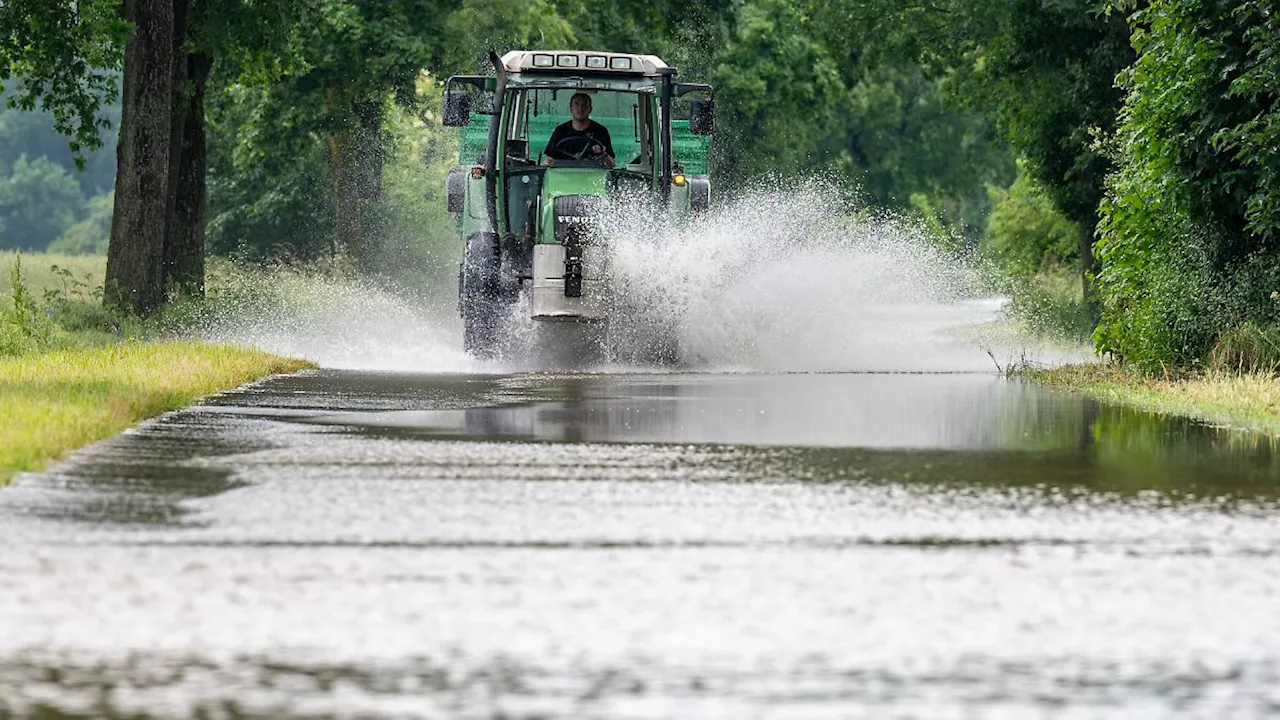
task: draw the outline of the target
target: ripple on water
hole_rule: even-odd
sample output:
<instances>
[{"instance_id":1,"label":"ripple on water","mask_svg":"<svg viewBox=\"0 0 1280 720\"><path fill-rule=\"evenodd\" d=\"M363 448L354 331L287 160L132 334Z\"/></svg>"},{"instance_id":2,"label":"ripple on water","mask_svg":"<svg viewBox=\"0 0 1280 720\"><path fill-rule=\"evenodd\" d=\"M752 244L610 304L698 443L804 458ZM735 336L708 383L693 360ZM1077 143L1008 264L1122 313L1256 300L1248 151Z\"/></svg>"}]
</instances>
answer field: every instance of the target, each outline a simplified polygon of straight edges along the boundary
<instances>
[{"instance_id":1,"label":"ripple on water","mask_svg":"<svg viewBox=\"0 0 1280 720\"><path fill-rule=\"evenodd\" d=\"M1280 547L1275 470L1269 445L1230 438L1198 425L1135 416L991 378L874 380L778 376L389 376L323 372L272 381L155 422L91 448L0 493L0 516L9 550L0 556L0 714L93 717L455 716L462 717L1078 717L1263 716L1278 709Z\"/></svg>"}]
</instances>

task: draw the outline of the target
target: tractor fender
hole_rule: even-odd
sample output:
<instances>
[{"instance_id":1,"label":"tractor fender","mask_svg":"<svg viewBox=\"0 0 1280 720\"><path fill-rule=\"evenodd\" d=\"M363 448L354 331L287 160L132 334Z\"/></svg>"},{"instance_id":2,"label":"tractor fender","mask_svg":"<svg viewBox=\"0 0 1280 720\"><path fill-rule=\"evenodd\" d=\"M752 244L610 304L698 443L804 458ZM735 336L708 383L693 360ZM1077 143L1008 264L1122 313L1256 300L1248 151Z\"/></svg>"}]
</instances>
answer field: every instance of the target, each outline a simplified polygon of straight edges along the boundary
<instances>
[{"instance_id":1,"label":"tractor fender","mask_svg":"<svg viewBox=\"0 0 1280 720\"><path fill-rule=\"evenodd\" d=\"M689 192L690 210L691 214L698 214L709 210L711 199L711 191L709 178L702 176L690 177L688 181L689 187Z\"/></svg>"}]
</instances>

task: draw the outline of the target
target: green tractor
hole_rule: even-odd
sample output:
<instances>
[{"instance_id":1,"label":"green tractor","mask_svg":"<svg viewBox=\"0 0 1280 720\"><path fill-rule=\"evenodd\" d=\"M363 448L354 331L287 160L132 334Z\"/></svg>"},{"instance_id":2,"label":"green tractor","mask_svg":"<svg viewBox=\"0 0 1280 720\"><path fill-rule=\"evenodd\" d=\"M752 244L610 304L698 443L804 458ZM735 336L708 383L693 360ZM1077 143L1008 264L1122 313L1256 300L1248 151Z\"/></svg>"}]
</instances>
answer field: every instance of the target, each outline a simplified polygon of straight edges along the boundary
<instances>
[{"instance_id":1,"label":"green tractor","mask_svg":"<svg viewBox=\"0 0 1280 720\"><path fill-rule=\"evenodd\" d=\"M601 217L618 197L640 195L664 206L677 218L705 211L710 205L710 185L706 175L708 140L714 128L714 95L710 85L676 83L677 71L655 56L583 51L512 51L501 57L490 54L495 76L454 76L447 81L443 101L443 124L462 128L459 161L446 180L447 202L465 246L460 267L459 310L463 321L465 350L478 357L493 357L500 352L502 329L518 308L537 324L605 325L609 321L607 250L598 234ZM574 95L588 95L591 121L605 127L612 146L570 137L548 146L557 128L575 118Z\"/></svg>"}]
</instances>

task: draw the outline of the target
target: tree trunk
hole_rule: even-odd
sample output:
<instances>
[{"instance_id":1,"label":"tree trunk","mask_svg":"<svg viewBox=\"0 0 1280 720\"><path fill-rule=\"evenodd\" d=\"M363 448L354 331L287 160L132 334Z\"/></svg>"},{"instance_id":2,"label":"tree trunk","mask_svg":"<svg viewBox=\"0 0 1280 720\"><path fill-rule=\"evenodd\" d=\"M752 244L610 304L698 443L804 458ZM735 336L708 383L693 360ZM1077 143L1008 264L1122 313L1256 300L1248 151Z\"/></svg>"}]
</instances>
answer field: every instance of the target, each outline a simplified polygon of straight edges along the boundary
<instances>
[{"instance_id":1,"label":"tree trunk","mask_svg":"<svg viewBox=\"0 0 1280 720\"><path fill-rule=\"evenodd\" d=\"M126 46L120 131L118 141L116 191L105 286L106 304L141 315L150 314L165 301L163 258L170 206L169 182L174 91L174 0L124 0L124 14L137 28Z\"/></svg>"},{"instance_id":2,"label":"tree trunk","mask_svg":"<svg viewBox=\"0 0 1280 720\"><path fill-rule=\"evenodd\" d=\"M362 268L367 272L375 271L382 255L385 227L382 209L383 170L385 163L385 154L382 136L384 117L383 103L367 101L355 104L353 108L357 123L354 128L356 132L354 162L349 167L356 178L355 189L360 208L359 217L362 241L357 258Z\"/></svg>"},{"instance_id":3,"label":"tree trunk","mask_svg":"<svg viewBox=\"0 0 1280 720\"><path fill-rule=\"evenodd\" d=\"M333 87L326 92L326 107L330 125L329 143L331 176L333 185L332 199L334 216L335 244L338 250L360 257L363 243L361 233L363 225L360 218L360 203L355 189L356 179L352 170L352 158L354 151L351 140L351 118L346 104Z\"/></svg>"},{"instance_id":4,"label":"tree trunk","mask_svg":"<svg viewBox=\"0 0 1280 720\"><path fill-rule=\"evenodd\" d=\"M175 203L167 239L165 257L166 281L169 287L184 294L199 296L204 295L206 194L207 186L207 154L204 103L207 82L213 66L213 58L204 54L195 53L186 55L185 69L186 87L180 98L183 117L181 121L182 133L175 191Z\"/></svg>"},{"instance_id":5,"label":"tree trunk","mask_svg":"<svg viewBox=\"0 0 1280 720\"><path fill-rule=\"evenodd\" d=\"M336 239L338 245L366 272L375 270L384 229L381 207L385 150L382 138L384 115L383 103L372 101L351 102L343 99L341 93L331 88L326 95L326 105L330 120L330 135L329 139Z\"/></svg>"},{"instance_id":6,"label":"tree trunk","mask_svg":"<svg viewBox=\"0 0 1280 720\"><path fill-rule=\"evenodd\" d=\"M1082 290L1084 303L1090 314L1090 318L1096 323L1100 318L1100 309L1091 277L1097 272L1098 265L1093 253L1094 242L1098 219L1096 215L1092 215L1088 218L1079 222L1079 247Z\"/></svg>"},{"instance_id":7,"label":"tree trunk","mask_svg":"<svg viewBox=\"0 0 1280 720\"><path fill-rule=\"evenodd\" d=\"M173 263L177 249L174 242L179 183L183 160L182 145L185 133L184 127L187 117L187 100L190 92L188 80L188 67L186 45L190 20L191 0L172 0L174 21L171 73L173 77L173 98L169 136L170 148L169 163L166 226L162 265L164 289L167 297L170 290L169 281L173 273Z\"/></svg>"}]
</instances>

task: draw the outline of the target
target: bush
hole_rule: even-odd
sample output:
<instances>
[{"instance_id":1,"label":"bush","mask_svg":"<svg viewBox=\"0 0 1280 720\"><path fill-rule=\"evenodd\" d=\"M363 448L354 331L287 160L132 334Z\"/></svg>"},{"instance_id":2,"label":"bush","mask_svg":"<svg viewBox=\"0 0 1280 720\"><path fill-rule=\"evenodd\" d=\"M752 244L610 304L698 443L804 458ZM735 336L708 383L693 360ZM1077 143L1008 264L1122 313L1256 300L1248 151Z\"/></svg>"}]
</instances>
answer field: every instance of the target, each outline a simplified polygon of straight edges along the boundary
<instances>
[{"instance_id":1,"label":"bush","mask_svg":"<svg viewBox=\"0 0 1280 720\"><path fill-rule=\"evenodd\" d=\"M1112 149L1118 165L1101 208L1098 289L1103 315L1095 337L1099 349L1149 372L1220 364L1265 365L1262 340L1279 319L1272 295L1280 286L1280 176L1274 172L1280 145L1280 96L1273 79L1280 70L1280 18L1253 3L1206 3L1195 0L1153 0L1135 16L1134 46L1140 57L1121 78L1129 92Z\"/></svg>"},{"instance_id":2,"label":"bush","mask_svg":"<svg viewBox=\"0 0 1280 720\"><path fill-rule=\"evenodd\" d=\"M1094 328L1094 318L1088 305L1084 302L1082 285L1078 272L1072 268L1058 268L1027 276L1012 276L1006 289L1011 299L1010 312L1019 322L1036 335L1072 342L1086 342Z\"/></svg>"},{"instance_id":3,"label":"bush","mask_svg":"<svg viewBox=\"0 0 1280 720\"><path fill-rule=\"evenodd\" d=\"M1229 329L1221 333L1209 357L1208 366L1210 370L1226 373L1275 373L1280 367L1280 326L1260 327L1251 323L1247 323L1241 326Z\"/></svg>"},{"instance_id":4,"label":"bush","mask_svg":"<svg viewBox=\"0 0 1280 720\"><path fill-rule=\"evenodd\" d=\"M0 313L0 356L20 355L40 350L48 346L52 333L52 324L40 311L34 299L25 286L20 255L18 255L9 268L11 287L11 306Z\"/></svg>"},{"instance_id":5,"label":"bush","mask_svg":"<svg viewBox=\"0 0 1280 720\"><path fill-rule=\"evenodd\" d=\"M1101 319L1094 336L1097 349L1148 373L1165 372L1172 368L1201 368L1227 313L1207 259L1208 231L1188 214L1179 189L1168 185L1169 178L1160 174L1158 164L1126 164L1110 181L1111 196L1102 204L1101 237L1096 249L1102 268L1095 281L1101 305Z\"/></svg>"},{"instance_id":6,"label":"bush","mask_svg":"<svg viewBox=\"0 0 1280 720\"><path fill-rule=\"evenodd\" d=\"M1021 173L1007 191L992 190L991 195L995 206L988 219L981 246L986 254L994 257L1006 271L1019 276L1029 276L1036 273L1079 266L1079 239L1078 226L1061 214L1053 203L1026 173Z\"/></svg>"}]
</instances>

